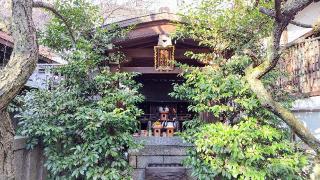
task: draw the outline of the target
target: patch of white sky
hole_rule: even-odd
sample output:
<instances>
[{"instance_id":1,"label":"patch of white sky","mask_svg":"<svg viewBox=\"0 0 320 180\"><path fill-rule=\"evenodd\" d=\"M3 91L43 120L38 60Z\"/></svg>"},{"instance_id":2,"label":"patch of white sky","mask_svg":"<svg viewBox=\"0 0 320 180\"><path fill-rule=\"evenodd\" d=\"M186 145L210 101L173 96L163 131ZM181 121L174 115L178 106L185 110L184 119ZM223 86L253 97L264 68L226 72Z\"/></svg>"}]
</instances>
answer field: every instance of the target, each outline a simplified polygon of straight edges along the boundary
<instances>
[{"instance_id":1,"label":"patch of white sky","mask_svg":"<svg viewBox=\"0 0 320 180\"><path fill-rule=\"evenodd\" d=\"M168 7L170 10L170 12L175 13L179 12L185 5L190 4L196 2L195 0L152 0L157 2L153 3L151 7L150 7L153 11L157 11L159 8L164 7Z\"/></svg>"},{"instance_id":2,"label":"patch of white sky","mask_svg":"<svg viewBox=\"0 0 320 180\"><path fill-rule=\"evenodd\" d=\"M159 9L165 7L169 8L170 12L173 13L177 13L181 11L186 5L194 4L200 1L201 0L143 0L148 3L148 7L146 7L148 11L155 13L159 12ZM138 0L112 0L110 1L119 5L125 4L129 1L133 2L136 1L140 1ZM101 2L101 0L91 0L94 2Z\"/></svg>"}]
</instances>

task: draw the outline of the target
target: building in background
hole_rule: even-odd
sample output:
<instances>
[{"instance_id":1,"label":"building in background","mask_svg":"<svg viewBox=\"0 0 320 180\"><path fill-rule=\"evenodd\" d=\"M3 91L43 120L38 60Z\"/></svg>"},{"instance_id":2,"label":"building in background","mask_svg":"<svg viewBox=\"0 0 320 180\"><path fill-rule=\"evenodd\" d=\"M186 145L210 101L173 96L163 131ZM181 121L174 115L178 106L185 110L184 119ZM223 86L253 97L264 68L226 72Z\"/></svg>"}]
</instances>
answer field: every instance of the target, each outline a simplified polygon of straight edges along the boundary
<instances>
[{"instance_id":1,"label":"building in background","mask_svg":"<svg viewBox=\"0 0 320 180\"><path fill-rule=\"evenodd\" d=\"M303 97L296 101L292 109L297 117L304 122L304 124L320 139L320 32L313 32L312 28L303 28L290 24L287 28L282 37L282 44L289 46L288 50L285 53L284 59L280 65L282 69L289 73L289 77L281 80L284 86L295 88ZM320 20L320 2L310 4L307 8L306 8L295 16L295 21L305 24L313 25Z\"/></svg>"},{"instance_id":2,"label":"building in background","mask_svg":"<svg viewBox=\"0 0 320 180\"><path fill-rule=\"evenodd\" d=\"M39 48L39 58L38 63L36 69L29 79L26 84L26 88L39 88L43 89L49 87L49 79L56 77L51 73L50 69L53 67L58 66L65 64L67 64L67 62L48 48L41 46ZM9 35L6 33L2 31L0 31L0 69L2 68L6 65L10 58L13 48L13 38Z\"/></svg>"}]
</instances>

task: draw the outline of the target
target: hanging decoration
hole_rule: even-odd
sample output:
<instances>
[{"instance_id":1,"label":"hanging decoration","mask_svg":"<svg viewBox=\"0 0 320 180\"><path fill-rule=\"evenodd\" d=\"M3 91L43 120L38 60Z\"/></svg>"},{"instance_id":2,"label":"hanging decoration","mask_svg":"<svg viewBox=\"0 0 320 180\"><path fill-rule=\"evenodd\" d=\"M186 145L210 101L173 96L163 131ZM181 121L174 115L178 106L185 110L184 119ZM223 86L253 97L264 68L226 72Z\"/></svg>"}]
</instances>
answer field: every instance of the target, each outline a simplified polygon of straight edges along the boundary
<instances>
[{"instance_id":1,"label":"hanging decoration","mask_svg":"<svg viewBox=\"0 0 320 180\"><path fill-rule=\"evenodd\" d=\"M171 38L167 35L159 35L158 44L158 45L154 47L154 53L155 63L154 61L155 69L158 71L170 71L174 70L174 56L175 48L172 44Z\"/></svg>"}]
</instances>

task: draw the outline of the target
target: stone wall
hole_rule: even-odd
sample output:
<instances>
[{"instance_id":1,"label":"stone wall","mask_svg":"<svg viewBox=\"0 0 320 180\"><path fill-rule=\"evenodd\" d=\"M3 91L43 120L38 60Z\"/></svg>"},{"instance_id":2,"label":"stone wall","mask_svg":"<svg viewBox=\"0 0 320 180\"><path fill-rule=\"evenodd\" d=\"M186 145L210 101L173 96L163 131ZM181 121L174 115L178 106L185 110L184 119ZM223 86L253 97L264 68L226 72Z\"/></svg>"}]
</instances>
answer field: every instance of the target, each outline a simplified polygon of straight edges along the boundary
<instances>
[{"instance_id":1,"label":"stone wall","mask_svg":"<svg viewBox=\"0 0 320 180\"><path fill-rule=\"evenodd\" d=\"M44 165L44 161L45 161L42 148L38 147L37 147L32 150L27 150L26 147L26 137L18 136L15 137L14 146L14 158L16 178L15 180L42 180L46 179L46 171Z\"/></svg>"},{"instance_id":2,"label":"stone wall","mask_svg":"<svg viewBox=\"0 0 320 180\"><path fill-rule=\"evenodd\" d=\"M186 158L186 150L193 145L185 143L178 137L140 137L136 139L136 140L144 145L143 149L137 150L130 150L129 155L129 161L130 165L134 168L133 179L136 180L142 180L146 179L145 175L146 169L149 164L182 164L182 160ZM187 179L192 179L190 175L190 170L186 169Z\"/></svg>"},{"instance_id":3,"label":"stone wall","mask_svg":"<svg viewBox=\"0 0 320 180\"><path fill-rule=\"evenodd\" d=\"M295 116L304 123L305 126L319 139L320 139L320 126L319 122L320 116L320 96L313 96L315 97L310 97L302 99L297 100L294 102L292 110L293 110Z\"/></svg>"},{"instance_id":4,"label":"stone wall","mask_svg":"<svg viewBox=\"0 0 320 180\"><path fill-rule=\"evenodd\" d=\"M145 172L149 164L182 164L182 160L186 158L186 152L188 148L192 148L191 144L184 143L179 137L143 137L145 138L140 137L135 140L145 145L141 150L130 150L129 155L129 163L134 169L133 180L145 180ZM26 137L16 136L14 144L14 150L16 174L16 180L42 180L46 179L47 172L44 166L45 159L43 155L43 148L37 147L32 150L26 150ZM186 169L186 180L191 180L190 170ZM181 170L181 167L176 168Z\"/></svg>"}]
</instances>

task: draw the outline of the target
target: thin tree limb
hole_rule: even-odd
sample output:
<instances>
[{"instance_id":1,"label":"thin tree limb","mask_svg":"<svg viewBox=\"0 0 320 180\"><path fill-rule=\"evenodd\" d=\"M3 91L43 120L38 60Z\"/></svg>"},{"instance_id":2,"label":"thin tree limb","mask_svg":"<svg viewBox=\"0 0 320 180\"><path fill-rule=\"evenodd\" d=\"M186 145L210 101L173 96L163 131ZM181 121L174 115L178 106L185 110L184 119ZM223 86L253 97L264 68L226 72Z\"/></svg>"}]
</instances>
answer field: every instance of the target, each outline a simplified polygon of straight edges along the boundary
<instances>
[{"instance_id":1,"label":"thin tree limb","mask_svg":"<svg viewBox=\"0 0 320 180\"><path fill-rule=\"evenodd\" d=\"M313 26L309 24L305 24L300 22L294 21L290 21L290 23L296 26L304 28L313 28Z\"/></svg>"},{"instance_id":2,"label":"thin tree limb","mask_svg":"<svg viewBox=\"0 0 320 180\"><path fill-rule=\"evenodd\" d=\"M282 17L281 8L281 0L275 0L275 17L276 21L281 21Z\"/></svg>"},{"instance_id":3,"label":"thin tree limb","mask_svg":"<svg viewBox=\"0 0 320 180\"><path fill-rule=\"evenodd\" d=\"M262 13L271 17L276 18L276 14L275 11L262 7L258 10ZM313 26L309 24L305 24L294 20L291 20L289 23L299 27L306 28L313 28Z\"/></svg>"},{"instance_id":4,"label":"thin tree limb","mask_svg":"<svg viewBox=\"0 0 320 180\"><path fill-rule=\"evenodd\" d=\"M33 3L33 7L36 8L42 8L47 10L51 12L60 19L61 19L67 28L73 44L74 47L76 43L76 40L73 34L72 28L71 27L66 18L61 15L55 8L54 6L48 3L47 3L40 1L34 1Z\"/></svg>"}]
</instances>

